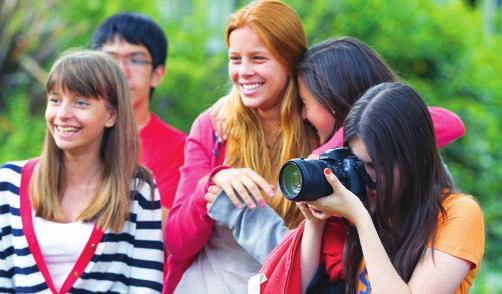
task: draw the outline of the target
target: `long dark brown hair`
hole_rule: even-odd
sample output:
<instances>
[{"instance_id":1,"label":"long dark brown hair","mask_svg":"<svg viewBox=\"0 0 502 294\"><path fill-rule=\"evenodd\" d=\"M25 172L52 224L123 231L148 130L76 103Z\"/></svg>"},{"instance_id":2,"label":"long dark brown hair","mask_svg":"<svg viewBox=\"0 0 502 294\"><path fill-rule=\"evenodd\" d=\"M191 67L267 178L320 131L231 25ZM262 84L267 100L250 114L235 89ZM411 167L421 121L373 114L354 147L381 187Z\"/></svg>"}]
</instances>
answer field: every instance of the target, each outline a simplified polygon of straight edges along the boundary
<instances>
[{"instance_id":1,"label":"long dark brown hair","mask_svg":"<svg viewBox=\"0 0 502 294\"><path fill-rule=\"evenodd\" d=\"M380 56L366 44L353 37L342 37L335 39L329 39L313 46L307 51L297 68L299 77L304 81L305 86L317 101L327 109L333 116L335 123L334 131L338 130L342 125L352 106L363 93L372 86L385 82L398 82L399 79Z\"/></svg>"},{"instance_id":2,"label":"long dark brown hair","mask_svg":"<svg viewBox=\"0 0 502 294\"><path fill-rule=\"evenodd\" d=\"M439 155L432 121L427 106L417 92L410 87L400 83L383 83L368 90L355 104L347 116L344 126L345 145L356 138L360 138L366 145L370 157L375 165L376 175L376 207L373 213L373 221L379 236L395 268L404 281L409 281L417 263L424 253L428 243L433 243L440 213L445 217L445 211L440 202L453 190L453 184ZM344 256L344 267L349 293L355 293L357 286L357 274L362 254L356 230L351 227Z\"/></svg>"}]
</instances>

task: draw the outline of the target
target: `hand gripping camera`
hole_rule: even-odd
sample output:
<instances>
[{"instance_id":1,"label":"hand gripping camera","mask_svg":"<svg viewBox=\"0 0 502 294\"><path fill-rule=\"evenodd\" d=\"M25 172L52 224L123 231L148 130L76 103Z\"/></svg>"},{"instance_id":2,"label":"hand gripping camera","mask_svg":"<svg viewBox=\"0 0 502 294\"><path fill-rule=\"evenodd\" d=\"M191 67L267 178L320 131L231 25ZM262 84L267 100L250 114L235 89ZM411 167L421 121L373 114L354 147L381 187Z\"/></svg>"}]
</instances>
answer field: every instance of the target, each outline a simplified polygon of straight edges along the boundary
<instances>
[{"instance_id":1,"label":"hand gripping camera","mask_svg":"<svg viewBox=\"0 0 502 294\"><path fill-rule=\"evenodd\" d=\"M320 155L319 160L305 160L301 158L288 160L281 168L279 176L279 185L282 192L286 198L292 201L312 201L330 194L333 192L332 188L325 178L323 170L328 167L340 181L343 185L362 200L366 198L366 184L371 189L375 189L375 184L366 172L364 165L346 146L341 148L330 149Z\"/></svg>"}]
</instances>

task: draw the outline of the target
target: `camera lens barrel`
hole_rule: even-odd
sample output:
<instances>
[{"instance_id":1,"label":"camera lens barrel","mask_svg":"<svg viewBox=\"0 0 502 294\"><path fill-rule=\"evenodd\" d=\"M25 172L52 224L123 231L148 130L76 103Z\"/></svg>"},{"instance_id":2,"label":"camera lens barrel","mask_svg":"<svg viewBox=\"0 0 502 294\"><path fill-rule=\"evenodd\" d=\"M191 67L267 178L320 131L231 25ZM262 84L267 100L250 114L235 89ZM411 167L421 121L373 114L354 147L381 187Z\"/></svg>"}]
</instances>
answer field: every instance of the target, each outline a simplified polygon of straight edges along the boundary
<instances>
[{"instance_id":1,"label":"camera lens barrel","mask_svg":"<svg viewBox=\"0 0 502 294\"><path fill-rule=\"evenodd\" d=\"M315 200L321 197L329 195L332 191L331 185L328 183L323 175L324 168L329 168L327 162L322 160L313 160L293 159L286 162L281 169L279 177L279 185L282 192L286 198L292 201L310 201Z\"/></svg>"},{"instance_id":2,"label":"camera lens barrel","mask_svg":"<svg viewBox=\"0 0 502 294\"><path fill-rule=\"evenodd\" d=\"M364 200L366 196L366 183L365 178L369 177L364 169L363 165L352 153L348 147L342 147L341 148L331 149L320 155L319 160L305 160L300 158L288 160L282 167L279 176L279 185L282 192L286 198L292 201L312 201L330 194L333 192L332 188L325 178L323 171L326 168L330 168L333 173L340 181L345 186L361 199Z\"/></svg>"}]
</instances>

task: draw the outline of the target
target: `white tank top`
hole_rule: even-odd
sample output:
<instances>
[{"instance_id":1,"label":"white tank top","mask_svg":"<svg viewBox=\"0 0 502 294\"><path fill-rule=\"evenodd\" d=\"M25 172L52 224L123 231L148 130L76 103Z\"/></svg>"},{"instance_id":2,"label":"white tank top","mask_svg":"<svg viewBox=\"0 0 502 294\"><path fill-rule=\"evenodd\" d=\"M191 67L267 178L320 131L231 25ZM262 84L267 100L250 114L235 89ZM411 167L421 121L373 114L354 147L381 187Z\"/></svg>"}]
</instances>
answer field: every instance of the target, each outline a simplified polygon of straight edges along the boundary
<instances>
[{"instance_id":1,"label":"white tank top","mask_svg":"<svg viewBox=\"0 0 502 294\"><path fill-rule=\"evenodd\" d=\"M69 223L59 223L46 220L36 216L33 210L33 222L35 234L41 250L44 260L56 289L60 289L71 271L89 239L93 230L94 224L90 223L77 222Z\"/></svg>"}]
</instances>

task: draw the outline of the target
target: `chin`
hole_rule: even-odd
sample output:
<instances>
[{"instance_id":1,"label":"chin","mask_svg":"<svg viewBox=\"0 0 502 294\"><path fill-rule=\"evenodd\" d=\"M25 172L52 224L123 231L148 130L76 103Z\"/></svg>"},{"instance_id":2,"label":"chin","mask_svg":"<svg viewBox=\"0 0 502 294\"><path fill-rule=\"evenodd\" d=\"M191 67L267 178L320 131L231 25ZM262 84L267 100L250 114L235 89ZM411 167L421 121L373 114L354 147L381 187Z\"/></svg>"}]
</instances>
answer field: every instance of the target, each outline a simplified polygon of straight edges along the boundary
<instances>
[{"instance_id":1,"label":"chin","mask_svg":"<svg viewBox=\"0 0 502 294\"><path fill-rule=\"evenodd\" d=\"M261 101L257 101L256 98L250 98L242 97L241 102L242 100L243 105L248 108L259 108L263 104L259 102Z\"/></svg>"}]
</instances>

